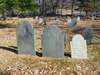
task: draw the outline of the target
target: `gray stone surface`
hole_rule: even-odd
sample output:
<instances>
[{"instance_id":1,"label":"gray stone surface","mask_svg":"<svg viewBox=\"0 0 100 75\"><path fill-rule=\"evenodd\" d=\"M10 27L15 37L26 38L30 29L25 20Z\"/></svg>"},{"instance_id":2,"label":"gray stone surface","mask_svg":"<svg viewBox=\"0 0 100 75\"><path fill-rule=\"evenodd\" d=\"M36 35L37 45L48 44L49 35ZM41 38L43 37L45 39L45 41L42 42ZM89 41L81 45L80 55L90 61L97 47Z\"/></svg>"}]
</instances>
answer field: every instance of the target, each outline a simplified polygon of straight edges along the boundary
<instances>
[{"instance_id":1,"label":"gray stone surface","mask_svg":"<svg viewBox=\"0 0 100 75\"><path fill-rule=\"evenodd\" d=\"M82 33L82 34L84 38L87 42L87 43L91 43L93 36L93 29L89 27L88 27L84 29Z\"/></svg>"},{"instance_id":2,"label":"gray stone surface","mask_svg":"<svg viewBox=\"0 0 100 75\"><path fill-rule=\"evenodd\" d=\"M77 21L80 21L81 20L79 15L77 18Z\"/></svg>"},{"instance_id":3,"label":"gray stone surface","mask_svg":"<svg viewBox=\"0 0 100 75\"><path fill-rule=\"evenodd\" d=\"M75 34L77 35L74 35L71 42L70 41L71 49L71 56L72 58L81 59L86 59L87 57L87 49L86 40L84 40L83 36L79 34Z\"/></svg>"},{"instance_id":4,"label":"gray stone surface","mask_svg":"<svg viewBox=\"0 0 100 75\"><path fill-rule=\"evenodd\" d=\"M20 54L28 54L35 55L36 53L35 54L34 41L34 31L30 22L26 20L21 20L16 27L16 36L17 40L18 52Z\"/></svg>"},{"instance_id":5,"label":"gray stone surface","mask_svg":"<svg viewBox=\"0 0 100 75\"><path fill-rule=\"evenodd\" d=\"M70 28L75 28L75 27L77 23L77 18L73 17L75 18L68 18L68 22L67 20L68 26Z\"/></svg>"},{"instance_id":6,"label":"gray stone surface","mask_svg":"<svg viewBox=\"0 0 100 75\"><path fill-rule=\"evenodd\" d=\"M42 44L43 52L43 56L51 57L60 58L64 57L64 35L58 27L54 25L50 25L52 26L48 26L44 29L42 37Z\"/></svg>"}]
</instances>

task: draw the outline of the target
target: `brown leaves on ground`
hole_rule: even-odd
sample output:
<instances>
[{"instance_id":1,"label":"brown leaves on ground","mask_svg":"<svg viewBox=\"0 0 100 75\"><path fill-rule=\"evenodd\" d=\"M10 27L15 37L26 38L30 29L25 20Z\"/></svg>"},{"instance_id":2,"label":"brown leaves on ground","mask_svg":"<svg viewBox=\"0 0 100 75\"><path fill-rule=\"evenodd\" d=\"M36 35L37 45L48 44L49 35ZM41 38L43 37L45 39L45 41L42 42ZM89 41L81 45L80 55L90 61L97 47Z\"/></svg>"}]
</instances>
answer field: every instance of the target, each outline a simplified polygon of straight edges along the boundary
<instances>
[{"instance_id":1,"label":"brown leaves on ground","mask_svg":"<svg viewBox=\"0 0 100 75\"><path fill-rule=\"evenodd\" d=\"M12 52L8 51L5 49L3 48L5 47L9 48L11 46L16 46L16 39L15 28L9 28L5 26L4 28L0 28L0 75L100 75L100 62L94 61L90 60L92 59L82 60L76 60L67 58L61 59L52 58L40 57L28 55L18 55ZM93 59L98 60L98 59L100 55L99 53L100 48L96 49L95 50L93 45L93 50L89 48L89 51L90 49L92 53L91 54L93 58ZM38 48L42 47L40 45L40 36L42 29L36 28L38 29L37 34L37 42L36 40L37 44L36 43L37 48ZM85 22L83 21L81 22L81 20L78 24L79 27L80 25L81 24L85 24L81 26L84 27L85 27L91 24L92 26L92 24L96 24L96 22L92 23L90 23L90 21ZM66 22L65 25L64 25L66 28ZM97 48L97 44L95 47ZM63 26L62 24L64 23L60 24L61 25ZM99 52L97 52L98 50ZM96 55L95 53L96 51Z\"/></svg>"},{"instance_id":2,"label":"brown leaves on ground","mask_svg":"<svg viewBox=\"0 0 100 75\"><path fill-rule=\"evenodd\" d=\"M91 61L87 59L88 60L81 60L69 59L65 58L63 59L57 58L59 59L55 58L52 58L40 57L28 55L18 55L8 51L2 50L0 50L0 75L99 75L100 73L100 63Z\"/></svg>"}]
</instances>

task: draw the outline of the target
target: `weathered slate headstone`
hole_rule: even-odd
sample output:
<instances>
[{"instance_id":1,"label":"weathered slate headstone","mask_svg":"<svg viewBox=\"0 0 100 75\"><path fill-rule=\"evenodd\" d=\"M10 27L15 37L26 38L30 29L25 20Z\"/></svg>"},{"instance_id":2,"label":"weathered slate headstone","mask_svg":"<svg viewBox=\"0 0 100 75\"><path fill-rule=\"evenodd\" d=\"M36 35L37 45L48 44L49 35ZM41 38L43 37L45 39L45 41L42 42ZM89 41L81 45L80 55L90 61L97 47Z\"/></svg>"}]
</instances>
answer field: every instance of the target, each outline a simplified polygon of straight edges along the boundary
<instances>
[{"instance_id":1,"label":"weathered slate headstone","mask_svg":"<svg viewBox=\"0 0 100 75\"><path fill-rule=\"evenodd\" d=\"M54 25L49 25L51 26L48 26L44 29L42 37L42 44L43 52L43 56L51 57L60 58L64 57L64 35L58 27Z\"/></svg>"},{"instance_id":2,"label":"weathered slate headstone","mask_svg":"<svg viewBox=\"0 0 100 75\"><path fill-rule=\"evenodd\" d=\"M87 42L87 43L91 43L92 37L93 39L93 29L89 27L88 27L84 29L82 33L82 34L84 38Z\"/></svg>"},{"instance_id":3,"label":"weathered slate headstone","mask_svg":"<svg viewBox=\"0 0 100 75\"><path fill-rule=\"evenodd\" d=\"M16 35L17 39L18 53L21 54L30 54L35 55L36 53L35 54L34 41L34 29L33 31L31 23L27 20L21 20L16 27Z\"/></svg>"},{"instance_id":4,"label":"weathered slate headstone","mask_svg":"<svg viewBox=\"0 0 100 75\"><path fill-rule=\"evenodd\" d=\"M94 21L96 17L96 13L95 12L93 13L92 14L91 20Z\"/></svg>"},{"instance_id":5,"label":"weathered slate headstone","mask_svg":"<svg viewBox=\"0 0 100 75\"><path fill-rule=\"evenodd\" d=\"M40 17L39 18L38 23L39 25L43 25L44 21L44 19Z\"/></svg>"},{"instance_id":6,"label":"weathered slate headstone","mask_svg":"<svg viewBox=\"0 0 100 75\"><path fill-rule=\"evenodd\" d=\"M37 25L39 18L37 15L35 18L35 22Z\"/></svg>"},{"instance_id":7,"label":"weathered slate headstone","mask_svg":"<svg viewBox=\"0 0 100 75\"><path fill-rule=\"evenodd\" d=\"M73 28L76 26L77 22L77 18L68 18L67 24L68 22L68 27Z\"/></svg>"},{"instance_id":8,"label":"weathered slate headstone","mask_svg":"<svg viewBox=\"0 0 100 75\"><path fill-rule=\"evenodd\" d=\"M95 20L95 16L93 16L91 18L93 22Z\"/></svg>"},{"instance_id":9,"label":"weathered slate headstone","mask_svg":"<svg viewBox=\"0 0 100 75\"><path fill-rule=\"evenodd\" d=\"M80 16L78 16L77 19L77 21L80 21Z\"/></svg>"},{"instance_id":10,"label":"weathered slate headstone","mask_svg":"<svg viewBox=\"0 0 100 75\"><path fill-rule=\"evenodd\" d=\"M87 49L86 40L84 40L83 36L79 34L75 34L77 35L74 35L71 42L70 41L71 49L71 57L74 58L79 59L83 59L87 58Z\"/></svg>"},{"instance_id":11,"label":"weathered slate headstone","mask_svg":"<svg viewBox=\"0 0 100 75\"><path fill-rule=\"evenodd\" d=\"M70 26L71 21L71 17L68 17L67 20L68 26Z\"/></svg>"}]
</instances>

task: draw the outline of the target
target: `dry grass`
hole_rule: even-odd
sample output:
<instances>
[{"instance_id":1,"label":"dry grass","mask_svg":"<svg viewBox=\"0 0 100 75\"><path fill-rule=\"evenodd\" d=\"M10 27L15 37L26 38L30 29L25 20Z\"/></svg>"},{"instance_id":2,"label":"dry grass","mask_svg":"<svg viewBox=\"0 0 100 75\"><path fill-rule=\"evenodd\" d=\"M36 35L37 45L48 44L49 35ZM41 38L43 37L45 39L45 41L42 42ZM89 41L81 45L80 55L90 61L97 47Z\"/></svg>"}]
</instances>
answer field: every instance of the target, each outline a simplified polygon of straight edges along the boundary
<instances>
[{"instance_id":1,"label":"dry grass","mask_svg":"<svg viewBox=\"0 0 100 75\"><path fill-rule=\"evenodd\" d=\"M99 75L100 73L100 63L89 60L85 60L67 59L66 58L62 59L51 58L41 57L26 55L17 55L13 53L7 51L3 51L3 55L1 51L0 56L1 57L5 58L1 60L0 59L0 63L3 62L3 64L0 64L0 75L48 75L46 74L51 75L75 75L79 73L83 75Z\"/></svg>"},{"instance_id":2,"label":"dry grass","mask_svg":"<svg viewBox=\"0 0 100 75\"><path fill-rule=\"evenodd\" d=\"M7 51L8 49L12 49L12 47L11 46L15 46L16 47L16 32L15 32L15 28L7 27L7 26L4 26L3 28L0 28L0 75L25 75L25 74L21 74L19 72L23 73L17 69L19 69L19 66L21 66L21 69L23 69L23 68L29 68L27 69L29 72L30 70L37 69L34 72L36 72L38 70L39 72L43 72L42 74L26 74L26 75L47 75L48 74L48 75L61 75L60 73L62 71L62 75L75 75L75 73L77 73L78 70L75 70L77 68L77 66L81 66L81 68L82 70L80 71L80 73L84 73L82 75L99 75L100 74L100 47L99 46L100 46L100 44L91 44L91 45L88 45L88 53L89 53L89 59L86 60L76 60L76 59L64 58L64 59L56 59L56 58L37 57L37 56L31 56L31 55L18 55L14 53L9 51ZM42 27L39 27L39 28L38 27L36 32L36 44L35 43L36 47L39 50L41 48L41 36L43 29ZM91 26L97 26L100 25L100 21L97 22L97 21L80 21L80 22L78 22L78 25L79 27L87 27L87 26L90 26L91 27ZM72 32L70 32L70 30L68 30L67 34L69 35L70 37L68 37L70 39L71 36L72 35ZM99 33L96 32L95 34L96 36L100 36ZM49 70L47 71L48 73L47 74L44 74L44 72L45 70ZM66 25L62 25L62 26L64 26L64 27L62 27L62 30L64 30L63 28L66 27ZM54 74L49 74L49 72L48 71L53 72ZM12 74L12 71L14 71L16 74ZM66 47L66 49L68 49L69 50L69 46ZM98 39L100 39L100 38L96 39L98 41ZM26 69L24 71L26 71L27 72ZM65 22L64 24L66 24ZM94 27L95 29L96 27ZM11 69L9 70L9 68ZM88 68L88 70L86 68ZM92 71L94 72L92 73ZM63 24L63 23L60 23ZM61 25L60 26L61 27ZM98 28L98 27L97 27ZM66 29L66 28L65 29ZM66 31L66 30L65 30ZM71 35L70 35L71 34ZM94 36L95 37L95 36ZM94 39L95 39L95 38ZM79 68L80 69L80 68ZM55 73L56 72L56 73ZM90 72L91 72L91 73ZM94 73L95 72L95 73ZM73 73L73 74L72 74ZM94 73L94 74L93 74Z\"/></svg>"}]
</instances>

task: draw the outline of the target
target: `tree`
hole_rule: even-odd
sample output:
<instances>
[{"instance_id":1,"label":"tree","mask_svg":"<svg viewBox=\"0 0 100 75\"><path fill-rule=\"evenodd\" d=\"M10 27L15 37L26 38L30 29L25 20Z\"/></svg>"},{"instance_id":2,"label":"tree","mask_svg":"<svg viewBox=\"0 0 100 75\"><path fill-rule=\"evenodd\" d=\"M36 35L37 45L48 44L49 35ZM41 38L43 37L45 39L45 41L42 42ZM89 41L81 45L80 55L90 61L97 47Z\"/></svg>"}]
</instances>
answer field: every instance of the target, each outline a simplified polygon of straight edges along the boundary
<instances>
[{"instance_id":1,"label":"tree","mask_svg":"<svg viewBox=\"0 0 100 75\"><path fill-rule=\"evenodd\" d=\"M5 0L5 8L7 12L8 10L8 16L10 16L11 17L14 13L13 9L14 10L16 6L16 0Z\"/></svg>"},{"instance_id":2,"label":"tree","mask_svg":"<svg viewBox=\"0 0 100 75\"><path fill-rule=\"evenodd\" d=\"M6 19L5 14L5 0L0 0L0 11L2 14L3 20L5 20Z\"/></svg>"},{"instance_id":3,"label":"tree","mask_svg":"<svg viewBox=\"0 0 100 75\"><path fill-rule=\"evenodd\" d=\"M9 13L13 11L14 8L15 8L15 2L16 2L16 0L0 0L0 10L2 14L2 16L4 20L6 19L6 15L8 14L8 15L10 15L11 17L12 13ZM9 12L7 13L7 12Z\"/></svg>"},{"instance_id":4,"label":"tree","mask_svg":"<svg viewBox=\"0 0 100 75\"><path fill-rule=\"evenodd\" d=\"M49 13L50 14L55 14L56 9L57 5L57 1L59 0L42 0L42 1L40 5L40 9L41 15L45 15Z\"/></svg>"},{"instance_id":5,"label":"tree","mask_svg":"<svg viewBox=\"0 0 100 75\"><path fill-rule=\"evenodd\" d=\"M86 13L87 16L88 12L95 12L96 10L100 8L100 3L96 0L77 0L81 3L79 5L80 13L83 9Z\"/></svg>"},{"instance_id":6,"label":"tree","mask_svg":"<svg viewBox=\"0 0 100 75\"><path fill-rule=\"evenodd\" d=\"M24 18L24 14L31 13L31 14L34 13L35 15L35 12L38 13L38 6L35 2L34 0L18 0L17 3L17 12L22 15L23 15Z\"/></svg>"},{"instance_id":7,"label":"tree","mask_svg":"<svg viewBox=\"0 0 100 75\"><path fill-rule=\"evenodd\" d=\"M72 0L72 6L71 11L71 15L73 15L73 12L75 0Z\"/></svg>"},{"instance_id":8,"label":"tree","mask_svg":"<svg viewBox=\"0 0 100 75\"><path fill-rule=\"evenodd\" d=\"M95 15L94 12L96 12L99 8L100 10L100 3L96 0L90 0L90 4L93 14L94 15Z\"/></svg>"}]
</instances>

